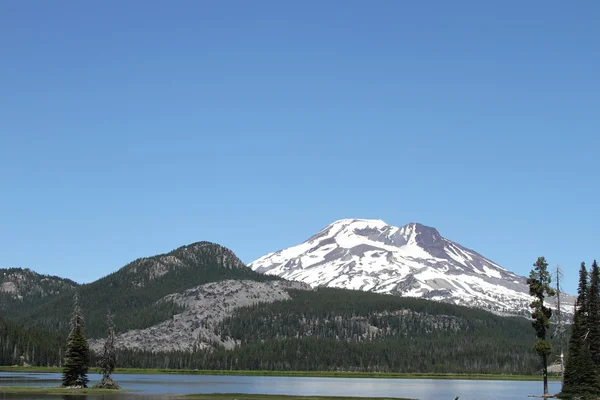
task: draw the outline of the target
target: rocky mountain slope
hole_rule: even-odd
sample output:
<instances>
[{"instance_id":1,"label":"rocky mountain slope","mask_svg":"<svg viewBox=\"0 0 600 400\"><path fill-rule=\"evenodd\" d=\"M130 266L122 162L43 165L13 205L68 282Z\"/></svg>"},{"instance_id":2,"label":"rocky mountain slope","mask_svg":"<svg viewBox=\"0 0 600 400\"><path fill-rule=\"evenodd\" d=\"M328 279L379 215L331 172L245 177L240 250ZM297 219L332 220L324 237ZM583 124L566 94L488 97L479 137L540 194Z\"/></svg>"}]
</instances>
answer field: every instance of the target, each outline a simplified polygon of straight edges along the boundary
<instances>
[{"instance_id":1,"label":"rocky mountain slope","mask_svg":"<svg viewBox=\"0 0 600 400\"><path fill-rule=\"evenodd\" d=\"M218 282L213 282L195 287L182 292L166 296L159 301L171 301L184 309L181 313L174 315L171 319L146 329L128 331L117 336L115 346L121 349L132 349L156 352L181 351L191 351L195 349L208 349L218 347L231 348L240 343L230 337L216 335L215 330L219 322L231 315L236 309L262 303L271 303L276 301L292 299L287 290L310 290L310 286L298 282L278 281L260 282L248 280L227 280ZM92 349L97 352L101 350L103 345L103 340L93 340L90 344Z\"/></svg>"},{"instance_id":2,"label":"rocky mountain slope","mask_svg":"<svg viewBox=\"0 0 600 400\"><path fill-rule=\"evenodd\" d=\"M334 222L298 246L268 254L249 264L252 269L258 272L307 283L313 286L337 287L422 298L482 308L499 314L528 315L531 300L525 278L517 275L472 250L445 238L434 228L415 223L411 223L401 227L391 226L380 220L348 219ZM562 300L564 313L571 313L574 297L564 296Z\"/></svg>"}]
</instances>

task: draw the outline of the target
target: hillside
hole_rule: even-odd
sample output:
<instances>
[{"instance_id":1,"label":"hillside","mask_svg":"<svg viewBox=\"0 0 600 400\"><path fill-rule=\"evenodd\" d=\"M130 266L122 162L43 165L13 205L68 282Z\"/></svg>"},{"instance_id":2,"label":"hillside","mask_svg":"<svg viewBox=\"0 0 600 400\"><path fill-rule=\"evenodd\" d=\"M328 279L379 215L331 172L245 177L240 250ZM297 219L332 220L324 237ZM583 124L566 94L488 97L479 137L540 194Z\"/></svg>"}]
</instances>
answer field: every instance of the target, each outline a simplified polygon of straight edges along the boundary
<instances>
[{"instance_id":1,"label":"hillside","mask_svg":"<svg viewBox=\"0 0 600 400\"><path fill-rule=\"evenodd\" d=\"M20 319L24 315L49 303L62 296L71 296L75 289L80 285L71 280L54 276L39 274L29 269L13 268L7 269L0 269L0 316L11 319L15 321ZM3 329L7 329L8 320L3 320ZM8 338L3 345L7 346Z\"/></svg>"},{"instance_id":2,"label":"hillside","mask_svg":"<svg viewBox=\"0 0 600 400\"><path fill-rule=\"evenodd\" d=\"M189 351L151 352L137 349L121 350L119 360L124 366L142 367L219 369L388 371L405 372L508 373L533 373L538 370L539 359L532 351L533 331L527 319L502 317L481 310L420 299L408 298L351 290L323 288L314 291L289 289L290 299L237 308L212 329L219 340L234 342L238 345L228 349L225 345L213 350L199 347Z\"/></svg>"},{"instance_id":3,"label":"hillside","mask_svg":"<svg viewBox=\"0 0 600 400\"><path fill-rule=\"evenodd\" d=\"M229 279L247 279L259 281L271 281L279 278L261 275L246 267L231 250L211 242L199 242L178 248L168 253L135 260L113 273L92 283L79 286L80 301L86 320L86 328L89 337L101 337L105 331L105 315L109 311L115 314L115 324L118 332L146 328L171 318L182 309L172 301L159 301L169 294L176 293L206 283ZM72 306L72 292L66 292L49 298L34 307L22 308L11 314L17 321L54 331L66 331Z\"/></svg>"},{"instance_id":4,"label":"hillside","mask_svg":"<svg viewBox=\"0 0 600 400\"><path fill-rule=\"evenodd\" d=\"M181 309L180 313L167 320L149 328L131 330L117 335L115 343L116 348L160 352L177 350L190 351L197 349L232 348L240 343L228 336L215 334L215 329L222 320L231 315L238 309L260 303L264 304L292 298L288 292L293 289L300 290L311 289L308 285L280 280L275 281L259 282L251 280L226 280L203 284L180 293L176 293L165 296L160 302L171 302ZM90 347L96 351L101 351L103 340L93 340Z\"/></svg>"},{"instance_id":5,"label":"hillside","mask_svg":"<svg viewBox=\"0 0 600 400\"><path fill-rule=\"evenodd\" d=\"M162 344L176 342L182 336L193 337L190 333L210 334L215 340L206 347L200 339L195 346L178 348L174 345L171 350L143 348L144 338L139 342L132 330L119 338L118 363L119 367L303 371L359 371L532 374L539 370L539 358L532 352L533 332L530 324L526 319L501 317L481 310L425 300L341 289L323 288L316 290L299 290L292 284L280 282L229 281L224 284L232 292L240 293L237 305L232 311L217 298L205 308L197 309L199 303L212 299L224 282L207 284L197 294L195 289L173 297L181 304L187 303L189 314L182 313L173 328L179 328L197 313L200 331L171 329L171 337L149 335L146 339L157 340ZM0 320L0 337L7 337L10 345L3 349L1 364L14 364L23 360L34 365L57 365L64 336L48 333L38 329L27 328ZM270 303L241 304L264 292L264 284L280 290L272 292ZM137 345L126 348L122 345L132 338ZM220 315L211 320L213 310ZM222 308L214 307L218 302Z\"/></svg>"},{"instance_id":6,"label":"hillside","mask_svg":"<svg viewBox=\"0 0 600 400\"><path fill-rule=\"evenodd\" d=\"M18 308L22 305L29 306L37 302L44 301L70 291L79 286L77 283L71 280L54 276L39 274L29 269L15 268L9 268L7 269L0 269L0 310L8 312L9 304L11 309Z\"/></svg>"},{"instance_id":7,"label":"hillside","mask_svg":"<svg viewBox=\"0 0 600 400\"><path fill-rule=\"evenodd\" d=\"M485 309L501 315L528 316L530 299L526 278L512 272L474 251L443 237L435 228L413 223L400 227L391 226L380 220L347 219L334 222L299 245L264 255L248 265L258 272L307 283L314 287L320 286L353 289L411 297L416 297ZM561 307L564 314L572 314L574 298L564 294Z\"/></svg>"}]
</instances>

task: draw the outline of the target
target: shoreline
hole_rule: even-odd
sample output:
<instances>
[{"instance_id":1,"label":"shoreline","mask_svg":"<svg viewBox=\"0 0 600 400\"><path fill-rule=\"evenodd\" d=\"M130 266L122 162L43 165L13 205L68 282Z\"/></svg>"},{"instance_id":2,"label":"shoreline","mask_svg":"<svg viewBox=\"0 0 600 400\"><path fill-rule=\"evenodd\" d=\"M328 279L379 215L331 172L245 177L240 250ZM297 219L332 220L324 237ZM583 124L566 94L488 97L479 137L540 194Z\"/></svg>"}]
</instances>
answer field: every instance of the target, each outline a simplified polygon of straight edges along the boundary
<instances>
[{"instance_id":1,"label":"shoreline","mask_svg":"<svg viewBox=\"0 0 600 400\"><path fill-rule=\"evenodd\" d=\"M117 368L114 373L117 374L166 374L199 375L254 376L295 377L351 378L384 379L444 379L467 380L499 380L522 381L542 381L542 376L523 375L481 374L430 373L405 373L383 372L354 372L332 371L273 371L251 370L187 370L165 369ZM10 366L0 366L0 372L4 372L53 373L59 373L63 371L60 367L32 367ZM98 373L100 369L94 368L90 368L89 373ZM554 381L560 380L560 377L549 377L549 380Z\"/></svg>"}]
</instances>

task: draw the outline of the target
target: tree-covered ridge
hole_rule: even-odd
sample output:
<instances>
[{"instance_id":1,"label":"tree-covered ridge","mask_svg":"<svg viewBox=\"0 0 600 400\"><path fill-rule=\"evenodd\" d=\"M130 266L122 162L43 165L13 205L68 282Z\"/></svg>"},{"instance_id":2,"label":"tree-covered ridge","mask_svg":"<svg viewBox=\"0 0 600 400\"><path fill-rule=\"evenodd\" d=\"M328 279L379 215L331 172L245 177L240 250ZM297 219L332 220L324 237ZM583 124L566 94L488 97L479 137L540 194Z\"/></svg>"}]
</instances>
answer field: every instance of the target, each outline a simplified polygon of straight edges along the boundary
<instances>
[{"instance_id":1,"label":"tree-covered ridge","mask_svg":"<svg viewBox=\"0 0 600 400\"><path fill-rule=\"evenodd\" d=\"M531 350L529 324L526 319L502 317L477 309L413 298L405 298L368 292L323 288L314 291L291 291L293 299L266 305L261 304L236 311L233 316L224 320L218 333L241 341L242 347L229 352L224 351L208 356L209 364L204 367L222 367L229 356L232 360L230 368L254 368L300 370L312 369L325 370L338 369L364 371L504 373L534 373L538 368L539 362Z\"/></svg>"},{"instance_id":2,"label":"tree-covered ridge","mask_svg":"<svg viewBox=\"0 0 600 400\"><path fill-rule=\"evenodd\" d=\"M314 291L289 291L293 299L269 304L261 304L236 310L233 315L222 322L219 329L222 335L231 337L244 343L287 337L303 337L338 338L352 341L379 340L392 337L424 335L432 337L446 337L450 335L490 335L514 337L528 336L527 321L521 318L512 318L500 317L483 310L414 298L402 297L359 291L329 288L320 288Z\"/></svg>"},{"instance_id":3,"label":"tree-covered ridge","mask_svg":"<svg viewBox=\"0 0 600 400\"><path fill-rule=\"evenodd\" d=\"M316 370L483 373L532 374L540 370L539 359L532 350L530 324L526 319L501 317L481 310L412 298L405 298L367 292L328 288L321 288L314 291L289 291L293 299L238 309L217 327L217 333L224 337L230 336L241 344L232 350L155 353L123 350L119 352L119 365L127 367L191 368L206 369Z\"/></svg>"},{"instance_id":4,"label":"tree-covered ridge","mask_svg":"<svg viewBox=\"0 0 600 400\"><path fill-rule=\"evenodd\" d=\"M127 283L132 287L145 286L171 272L176 272L181 269L202 268L209 262L219 270L229 270L240 276L256 277L258 279L263 276L250 270L231 250L217 244L204 241L180 247L168 253L149 257L140 258L128 264L118 271L109 275L101 280L117 275L122 283L125 275ZM268 278L263 280L273 280Z\"/></svg>"},{"instance_id":5,"label":"tree-covered ridge","mask_svg":"<svg viewBox=\"0 0 600 400\"><path fill-rule=\"evenodd\" d=\"M2 298L7 300L14 299L24 301L35 301L50 296L59 295L65 291L69 291L80 285L69 279L59 277L50 275L39 274L29 269L15 268L9 268L7 269L0 269L0 294ZM1 301L0 306L5 303Z\"/></svg>"},{"instance_id":6,"label":"tree-covered ridge","mask_svg":"<svg viewBox=\"0 0 600 400\"><path fill-rule=\"evenodd\" d=\"M172 302L158 301L168 294L179 292L206 283L230 279L246 279L260 281L274 280L278 278L257 273L244 265L231 250L217 244L206 242L198 242L187 246L183 246L168 253L133 261L117 271L89 284L81 285L78 289L81 305L86 321L86 332L89 338L100 337L105 333L104 317L108 311L115 314L115 331L121 332L133 329L140 329L155 325L170 318L182 310ZM61 295L34 307L25 307L18 309L14 316L24 322L54 331L68 331L68 317L71 307L71 294Z\"/></svg>"},{"instance_id":7,"label":"tree-covered ridge","mask_svg":"<svg viewBox=\"0 0 600 400\"><path fill-rule=\"evenodd\" d=\"M0 314L8 318L17 319L25 313L36 309L45 303L49 303L61 296L70 293L79 286L76 282L55 276L39 274L28 269L14 268L0 269Z\"/></svg>"},{"instance_id":8,"label":"tree-covered ridge","mask_svg":"<svg viewBox=\"0 0 600 400\"><path fill-rule=\"evenodd\" d=\"M128 350L118 350L117 359L119 367L211 369L317 370L484 373L533 374L539 371L539 359L531 349L532 336L529 323L526 319L500 317L481 310L412 298L404 298L367 292L324 288L313 291L289 291L293 299L241 308L216 327L220 335L234 337L240 345L230 350L223 348L206 351L198 347L192 351L156 352ZM47 349L50 353L54 352L55 365L58 365L60 345L49 343ZM92 354L92 365L96 365L100 354Z\"/></svg>"}]
</instances>

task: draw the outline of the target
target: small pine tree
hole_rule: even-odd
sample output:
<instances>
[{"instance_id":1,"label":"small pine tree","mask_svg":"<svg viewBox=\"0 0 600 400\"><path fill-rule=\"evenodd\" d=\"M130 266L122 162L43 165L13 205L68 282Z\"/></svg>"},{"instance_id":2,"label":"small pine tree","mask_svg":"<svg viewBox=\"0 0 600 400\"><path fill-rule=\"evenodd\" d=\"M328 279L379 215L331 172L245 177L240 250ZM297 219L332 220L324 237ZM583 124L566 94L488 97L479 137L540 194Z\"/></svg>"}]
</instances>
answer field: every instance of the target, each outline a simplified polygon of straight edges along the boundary
<instances>
[{"instance_id":1,"label":"small pine tree","mask_svg":"<svg viewBox=\"0 0 600 400\"><path fill-rule=\"evenodd\" d=\"M71 322L71 331L68 337L67 347L64 364L62 383L63 387L80 387L87 388L88 380L87 374L89 367L89 346L84 333L84 321L81 308L80 309L78 294L74 295L74 307Z\"/></svg>"},{"instance_id":2,"label":"small pine tree","mask_svg":"<svg viewBox=\"0 0 600 400\"><path fill-rule=\"evenodd\" d=\"M588 300L587 302L589 288L588 281L588 274L584 263L581 263L581 267L579 277L578 296L576 302L571 337L569 343L569 353L565 368L563 389L560 397L572 397L576 396L584 398L597 397L600 393L600 382L586 342L587 331Z\"/></svg>"},{"instance_id":3,"label":"small pine tree","mask_svg":"<svg viewBox=\"0 0 600 400\"><path fill-rule=\"evenodd\" d=\"M107 315L107 324L108 328L106 340L104 344L103 351L99 364L101 369L102 377L101 381L95 386L96 388L115 389L120 389L119 385L113 381L112 377L116 364L116 353L114 344L115 340L113 316L109 313Z\"/></svg>"},{"instance_id":4,"label":"small pine tree","mask_svg":"<svg viewBox=\"0 0 600 400\"><path fill-rule=\"evenodd\" d=\"M589 281L588 276L589 276L586 267L585 262L582 262L580 268L579 275L578 296L576 300L575 307L575 313L579 312L579 317L583 325L587 326L588 304Z\"/></svg>"},{"instance_id":5,"label":"small pine tree","mask_svg":"<svg viewBox=\"0 0 600 400\"><path fill-rule=\"evenodd\" d=\"M552 309L544 305L544 301L547 296L551 296L555 294L554 290L550 286L551 280L551 276L547 269L548 265L544 257L539 257L534 265L527 280L530 289L530 293L535 299L530 305L533 319L532 324L536 332L538 339L534 345L534 349L542 359L543 375L543 384L544 396L548 396L548 376L547 369L548 357L552 350L550 341L546 340L546 336L547 332L550 327L550 319L552 315Z\"/></svg>"},{"instance_id":6,"label":"small pine tree","mask_svg":"<svg viewBox=\"0 0 600 400\"><path fill-rule=\"evenodd\" d=\"M588 337L589 349L591 356L596 368L600 368L600 269L595 259L594 261L590 273L590 281L589 290L587 298L588 305L587 308L588 313L587 318Z\"/></svg>"}]
</instances>

